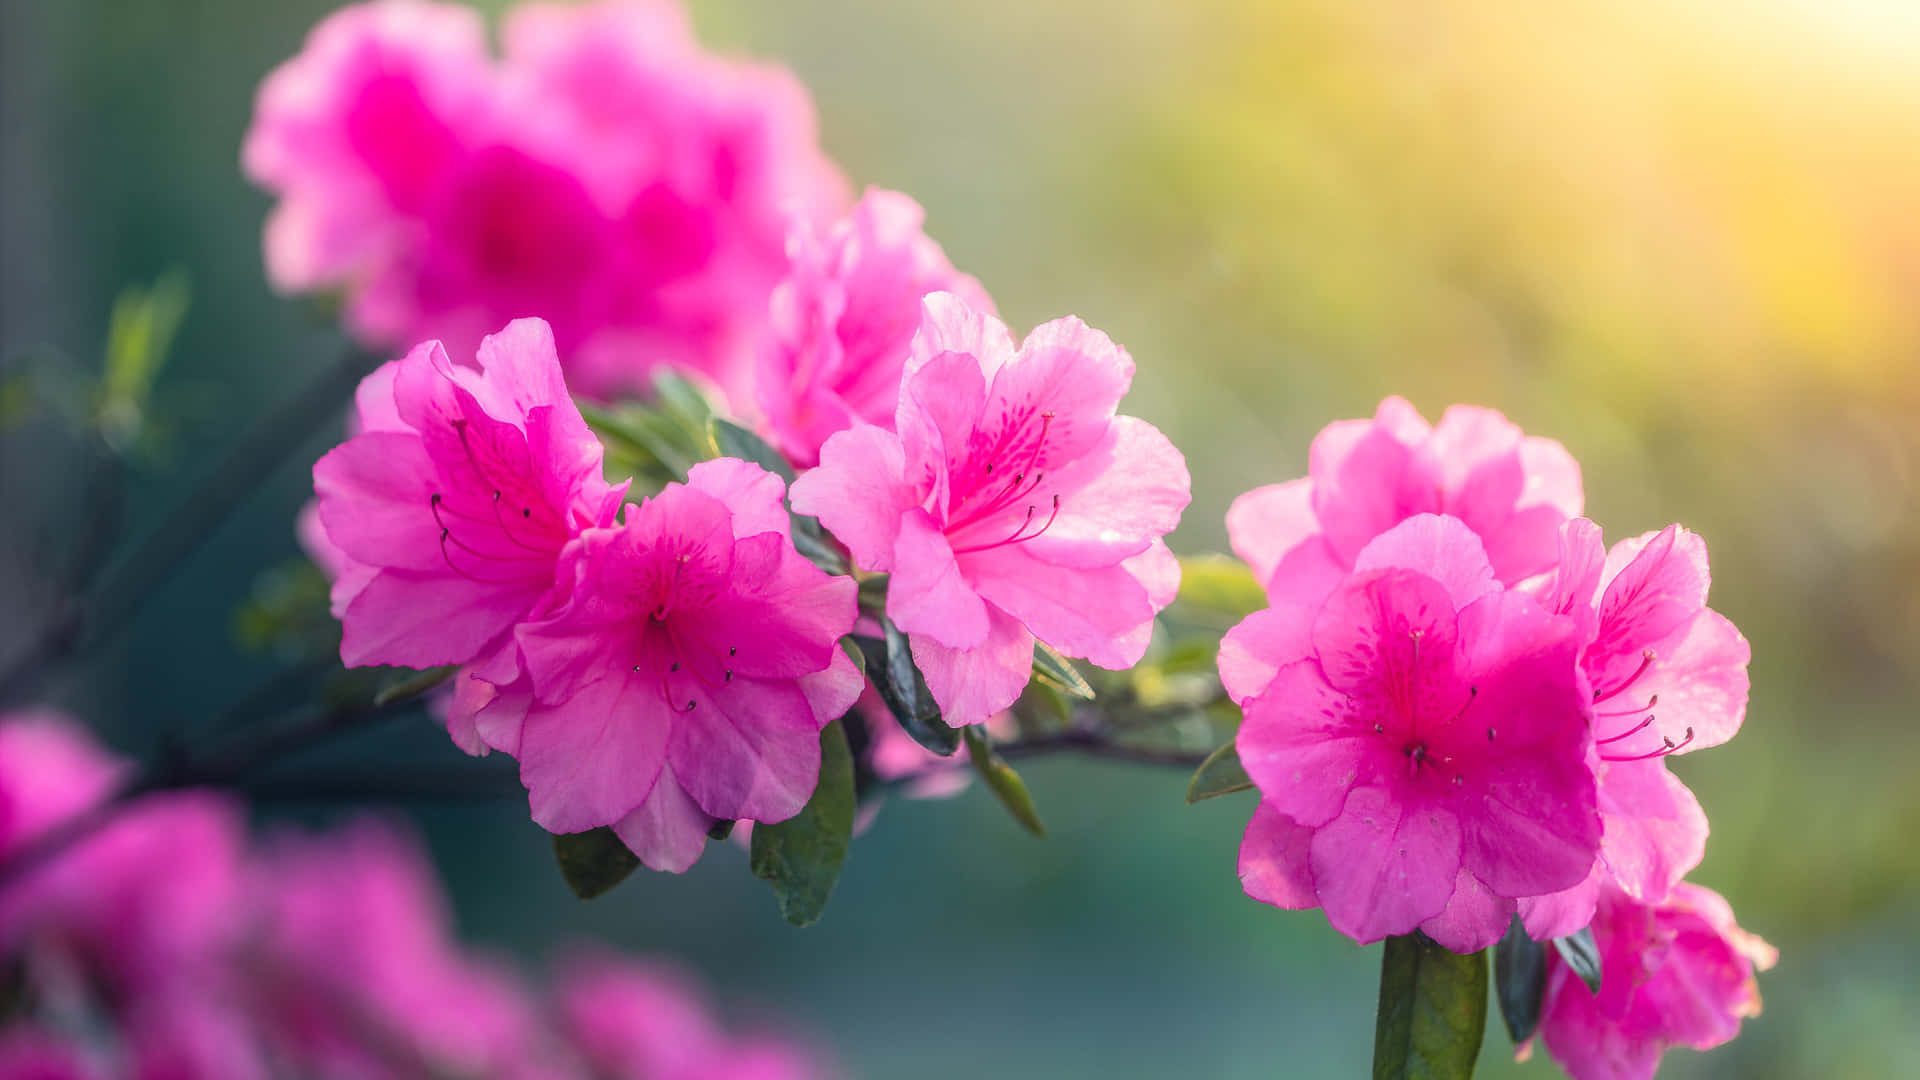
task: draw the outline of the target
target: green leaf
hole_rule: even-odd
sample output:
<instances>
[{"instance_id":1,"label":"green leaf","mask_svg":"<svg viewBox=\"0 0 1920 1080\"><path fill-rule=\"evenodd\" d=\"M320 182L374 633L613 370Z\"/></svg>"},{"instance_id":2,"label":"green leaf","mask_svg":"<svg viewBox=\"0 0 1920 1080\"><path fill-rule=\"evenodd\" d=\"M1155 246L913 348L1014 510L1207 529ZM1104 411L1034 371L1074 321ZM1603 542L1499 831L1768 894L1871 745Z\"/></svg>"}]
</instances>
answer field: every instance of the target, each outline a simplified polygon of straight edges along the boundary
<instances>
[{"instance_id":1,"label":"green leaf","mask_svg":"<svg viewBox=\"0 0 1920 1080\"><path fill-rule=\"evenodd\" d=\"M951 756L960 744L960 733L943 721L937 704L912 659L909 640L886 616L878 616L885 635L884 641L866 637L855 638L865 655L865 669L883 701L904 730L922 746L938 755Z\"/></svg>"},{"instance_id":2,"label":"green leaf","mask_svg":"<svg viewBox=\"0 0 1920 1080\"><path fill-rule=\"evenodd\" d=\"M1094 689L1067 659L1045 644L1036 641L1034 647L1033 674L1037 677L1072 697L1090 701L1095 699Z\"/></svg>"},{"instance_id":3,"label":"green leaf","mask_svg":"<svg viewBox=\"0 0 1920 1080\"><path fill-rule=\"evenodd\" d=\"M704 445L704 431L690 431L663 414L637 405L608 408L578 398L576 402L584 419L615 455L640 465L656 465L678 480L684 481L692 465L710 456Z\"/></svg>"},{"instance_id":4,"label":"green leaf","mask_svg":"<svg viewBox=\"0 0 1920 1080\"><path fill-rule=\"evenodd\" d=\"M723 841L729 838L738 823L732 819L718 819L708 830L707 834L709 838L718 841Z\"/></svg>"},{"instance_id":5,"label":"green leaf","mask_svg":"<svg viewBox=\"0 0 1920 1080\"><path fill-rule=\"evenodd\" d=\"M711 433L720 456L736 458L754 463L779 476L790 485L795 478L795 471L782 455L757 434L725 420L715 418L711 423Z\"/></svg>"},{"instance_id":6,"label":"green leaf","mask_svg":"<svg viewBox=\"0 0 1920 1080\"><path fill-rule=\"evenodd\" d=\"M110 315L102 377L94 414L103 439L120 450L129 447L140 434L150 393L188 308L190 291L185 273L176 269L162 276L151 288L128 287L117 296Z\"/></svg>"},{"instance_id":7,"label":"green leaf","mask_svg":"<svg viewBox=\"0 0 1920 1080\"><path fill-rule=\"evenodd\" d=\"M794 926L809 926L820 918L847 856L855 812L854 766L842 724L838 719L821 731L821 772L815 792L797 816L775 824L759 823L753 829L750 859L751 872L772 884L783 916Z\"/></svg>"},{"instance_id":8,"label":"green leaf","mask_svg":"<svg viewBox=\"0 0 1920 1080\"><path fill-rule=\"evenodd\" d=\"M1241 618L1267 606L1265 591L1244 563L1225 555L1208 554L1180 558L1182 576L1177 601L1191 607Z\"/></svg>"},{"instance_id":9,"label":"green leaf","mask_svg":"<svg viewBox=\"0 0 1920 1080\"><path fill-rule=\"evenodd\" d=\"M1554 939L1553 946L1568 965L1587 985L1591 991L1597 994L1602 986L1602 968L1600 955L1590 927L1583 929L1574 934Z\"/></svg>"},{"instance_id":10,"label":"green leaf","mask_svg":"<svg viewBox=\"0 0 1920 1080\"><path fill-rule=\"evenodd\" d=\"M1453 953L1417 932L1387 939L1384 950L1378 1008L1372 1073L1374 1080L1465 1080L1472 1076L1484 1033L1487 1005L1488 960L1485 951L1464 956Z\"/></svg>"},{"instance_id":11,"label":"green leaf","mask_svg":"<svg viewBox=\"0 0 1920 1080\"><path fill-rule=\"evenodd\" d=\"M449 665L414 672L384 685L375 695L373 701L374 706L382 706L416 697L444 684L458 669L459 665Z\"/></svg>"},{"instance_id":12,"label":"green leaf","mask_svg":"<svg viewBox=\"0 0 1920 1080\"><path fill-rule=\"evenodd\" d=\"M584 900L593 899L607 892L623 881L640 865L640 861L614 833L611 827L604 826L584 832L554 835L553 842L556 859L563 877L576 896Z\"/></svg>"},{"instance_id":13,"label":"green leaf","mask_svg":"<svg viewBox=\"0 0 1920 1080\"><path fill-rule=\"evenodd\" d=\"M1517 1046L1532 1037L1539 1024L1548 970L1545 945L1526 936L1521 920L1516 915L1502 940L1494 948L1494 968L1496 995L1504 1023L1512 1040Z\"/></svg>"},{"instance_id":14,"label":"green leaf","mask_svg":"<svg viewBox=\"0 0 1920 1080\"><path fill-rule=\"evenodd\" d=\"M1021 825L1036 836L1045 837L1045 830L1029 791L1022 778L995 753L983 725L967 725L962 729L973 767L996 797Z\"/></svg>"},{"instance_id":15,"label":"green leaf","mask_svg":"<svg viewBox=\"0 0 1920 1080\"><path fill-rule=\"evenodd\" d=\"M1230 741L1209 754L1193 775L1187 791L1187 801L1189 805L1212 798L1249 789L1254 787L1239 758L1235 742Z\"/></svg>"}]
</instances>

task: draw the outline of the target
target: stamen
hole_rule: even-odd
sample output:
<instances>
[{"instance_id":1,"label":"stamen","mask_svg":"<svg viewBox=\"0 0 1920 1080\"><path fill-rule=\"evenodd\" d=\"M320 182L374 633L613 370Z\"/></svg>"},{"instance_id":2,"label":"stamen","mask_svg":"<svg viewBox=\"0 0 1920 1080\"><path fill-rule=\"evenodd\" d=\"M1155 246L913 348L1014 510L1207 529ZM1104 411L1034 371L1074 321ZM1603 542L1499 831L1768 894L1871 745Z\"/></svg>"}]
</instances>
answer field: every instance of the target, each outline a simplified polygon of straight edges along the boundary
<instances>
[{"instance_id":1,"label":"stamen","mask_svg":"<svg viewBox=\"0 0 1920 1080\"><path fill-rule=\"evenodd\" d=\"M1629 677L1615 685L1604 693L1596 689L1594 693L1594 703L1605 701L1631 687L1657 658L1656 652L1651 648L1643 650L1640 664Z\"/></svg>"},{"instance_id":2,"label":"stamen","mask_svg":"<svg viewBox=\"0 0 1920 1080\"><path fill-rule=\"evenodd\" d=\"M504 579L493 579L479 576L454 564L447 546L450 539L457 546L469 551L443 527L439 540L443 560L452 571L462 577L479 584L502 585L533 584L542 581L542 575Z\"/></svg>"},{"instance_id":3,"label":"stamen","mask_svg":"<svg viewBox=\"0 0 1920 1080\"><path fill-rule=\"evenodd\" d=\"M1645 754L1623 757L1608 757L1601 754L1602 760L1613 762L1628 762L1663 757L1679 751L1689 745L1694 740L1694 729L1688 726L1682 740L1676 744L1671 738L1663 737L1663 748Z\"/></svg>"},{"instance_id":4,"label":"stamen","mask_svg":"<svg viewBox=\"0 0 1920 1080\"><path fill-rule=\"evenodd\" d=\"M1596 740L1596 745L1604 745L1623 740L1645 729L1655 721L1655 715L1650 713L1636 725L1625 731L1609 737Z\"/></svg>"},{"instance_id":5,"label":"stamen","mask_svg":"<svg viewBox=\"0 0 1920 1080\"><path fill-rule=\"evenodd\" d=\"M1605 711L1597 711L1593 714L1598 718L1614 718L1633 715L1652 709L1658 704L1659 696L1657 693L1650 696L1649 701L1639 708L1629 708Z\"/></svg>"},{"instance_id":6,"label":"stamen","mask_svg":"<svg viewBox=\"0 0 1920 1080\"><path fill-rule=\"evenodd\" d=\"M1049 517L1038 529L1029 534L1025 531L1031 525L1038 508L1031 504L1027 507L1027 513L1021 524L1011 535L997 542L954 549L955 555L992 549L1031 540L1045 533L1057 519L1060 508L1060 495L1056 493L1052 497L1052 507Z\"/></svg>"}]
</instances>

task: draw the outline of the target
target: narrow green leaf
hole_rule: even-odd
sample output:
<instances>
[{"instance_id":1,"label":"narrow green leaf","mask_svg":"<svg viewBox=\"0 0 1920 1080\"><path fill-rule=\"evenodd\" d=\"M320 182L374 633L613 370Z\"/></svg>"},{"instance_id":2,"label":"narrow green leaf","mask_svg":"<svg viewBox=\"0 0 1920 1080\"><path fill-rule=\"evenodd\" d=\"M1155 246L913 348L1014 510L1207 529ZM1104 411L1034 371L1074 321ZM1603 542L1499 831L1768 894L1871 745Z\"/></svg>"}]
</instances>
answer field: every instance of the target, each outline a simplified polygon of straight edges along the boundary
<instances>
[{"instance_id":1,"label":"narrow green leaf","mask_svg":"<svg viewBox=\"0 0 1920 1080\"><path fill-rule=\"evenodd\" d=\"M1217 554L1208 554L1180 558L1182 576L1177 599L1188 606L1240 618L1267 606L1265 591L1246 565L1228 556Z\"/></svg>"},{"instance_id":2,"label":"narrow green leaf","mask_svg":"<svg viewBox=\"0 0 1920 1080\"><path fill-rule=\"evenodd\" d=\"M1526 935L1521 921L1516 915L1502 940L1494 948L1494 968L1496 995L1504 1023L1515 1046L1531 1038L1539 1025L1548 969L1546 947Z\"/></svg>"},{"instance_id":3,"label":"narrow green leaf","mask_svg":"<svg viewBox=\"0 0 1920 1080\"><path fill-rule=\"evenodd\" d=\"M1066 658L1045 644L1036 641L1034 647L1033 673L1037 677L1072 697L1090 701L1095 699L1094 689Z\"/></svg>"},{"instance_id":4,"label":"narrow green leaf","mask_svg":"<svg viewBox=\"0 0 1920 1080\"><path fill-rule=\"evenodd\" d=\"M725 420L715 418L711 423L711 432L720 456L737 458L757 464L781 477L790 485L795 478L795 471L782 455L757 434Z\"/></svg>"},{"instance_id":5,"label":"narrow green leaf","mask_svg":"<svg viewBox=\"0 0 1920 1080\"><path fill-rule=\"evenodd\" d=\"M691 465L707 456L704 450L695 444L695 434L687 431L660 414L638 406L606 408L584 400L576 400L585 421L615 454L642 465L651 464L659 466L676 479L684 481Z\"/></svg>"},{"instance_id":6,"label":"narrow green leaf","mask_svg":"<svg viewBox=\"0 0 1920 1080\"><path fill-rule=\"evenodd\" d=\"M448 665L411 673L385 685L377 692L373 700L374 706L381 706L419 696L443 684L458 670L458 665Z\"/></svg>"},{"instance_id":7,"label":"narrow green leaf","mask_svg":"<svg viewBox=\"0 0 1920 1080\"><path fill-rule=\"evenodd\" d=\"M1209 754L1193 775L1187 791L1188 805L1216 797L1250 789L1253 785L1238 756L1236 744L1230 741Z\"/></svg>"},{"instance_id":8,"label":"narrow green leaf","mask_svg":"<svg viewBox=\"0 0 1920 1080\"><path fill-rule=\"evenodd\" d=\"M682 376L668 368L663 367L655 370L652 376L656 403L663 413L672 417L697 440L706 440L708 424L713 415L712 407L698 388Z\"/></svg>"},{"instance_id":9,"label":"narrow green leaf","mask_svg":"<svg viewBox=\"0 0 1920 1080\"><path fill-rule=\"evenodd\" d=\"M819 522L817 518L794 513L789 509L791 537L797 551L825 572L835 575L847 575L851 569L845 552Z\"/></svg>"},{"instance_id":10,"label":"narrow green leaf","mask_svg":"<svg viewBox=\"0 0 1920 1080\"><path fill-rule=\"evenodd\" d=\"M1553 946L1568 965L1587 985L1591 991L1597 994L1602 986L1602 968L1600 955L1590 927L1583 929L1574 934L1554 939Z\"/></svg>"},{"instance_id":11,"label":"narrow green leaf","mask_svg":"<svg viewBox=\"0 0 1920 1080\"><path fill-rule=\"evenodd\" d=\"M1463 956L1449 951L1417 932L1387 939L1384 949L1372 1073L1374 1080L1466 1080L1472 1076L1484 1033L1487 1005L1488 960L1485 951Z\"/></svg>"},{"instance_id":12,"label":"narrow green leaf","mask_svg":"<svg viewBox=\"0 0 1920 1080\"><path fill-rule=\"evenodd\" d=\"M960 732L943 722L937 705L912 659L909 640L888 618L879 616L885 635L884 641L861 636L854 638L865 654L866 671L885 704L906 732L925 748L941 756L952 756L960 744Z\"/></svg>"},{"instance_id":13,"label":"narrow green leaf","mask_svg":"<svg viewBox=\"0 0 1920 1080\"><path fill-rule=\"evenodd\" d=\"M576 896L584 900L593 899L607 892L624 880L640 865L640 861L614 833L610 827L603 826L586 832L554 835L553 842L556 859L563 877Z\"/></svg>"},{"instance_id":14,"label":"narrow green leaf","mask_svg":"<svg viewBox=\"0 0 1920 1080\"><path fill-rule=\"evenodd\" d=\"M962 729L973 767L992 792L1021 825L1036 836L1045 837L1045 827L1040 819L1030 793L1022 778L993 751L991 742L982 725L967 725Z\"/></svg>"},{"instance_id":15,"label":"narrow green leaf","mask_svg":"<svg viewBox=\"0 0 1920 1080\"><path fill-rule=\"evenodd\" d=\"M821 772L815 792L797 816L775 824L759 823L753 829L750 859L751 872L772 884L783 916L794 926L809 926L820 918L847 856L855 812L854 766L842 723L836 720L821 731Z\"/></svg>"}]
</instances>

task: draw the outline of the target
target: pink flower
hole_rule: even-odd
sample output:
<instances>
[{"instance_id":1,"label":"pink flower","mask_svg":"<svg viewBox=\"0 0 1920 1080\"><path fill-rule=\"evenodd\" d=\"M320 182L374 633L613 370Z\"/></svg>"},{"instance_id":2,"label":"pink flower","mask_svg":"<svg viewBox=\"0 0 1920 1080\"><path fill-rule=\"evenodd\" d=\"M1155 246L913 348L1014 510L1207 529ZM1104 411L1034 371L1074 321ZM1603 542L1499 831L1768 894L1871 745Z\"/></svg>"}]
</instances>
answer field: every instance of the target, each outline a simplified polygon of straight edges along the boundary
<instances>
[{"instance_id":1,"label":"pink flower","mask_svg":"<svg viewBox=\"0 0 1920 1080\"><path fill-rule=\"evenodd\" d=\"M994 306L976 280L953 269L939 245L921 231L924 213L913 199L897 192L870 188L848 216L823 237L805 221L798 222L789 245L793 265L771 296L771 331L759 354L754 393L774 445L798 467L812 467L826 438L860 421L891 430L909 345L920 319L922 297L937 290L953 293L974 309L991 315Z\"/></svg>"},{"instance_id":2,"label":"pink flower","mask_svg":"<svg viewBox=\"0 0 1920 1080\"><path fill-rule=\"evenodd\" d=\"M1617 544L1603 553L1599 527L1583 518L1565 525L1560 566L1534 586L1546 605L1579 621L1587 641L1580 663L1593 688L1596 739L1595 762L1604 828L1600 867L1573 893L1521 905L1535 937L1562 936L1587 924L1603 877L1638 901L1655 903L1701 862L1709 825L1693 794L1667 770L1664 757L1722 743L1739 730L1747 701L1749 645L1730 621L1705 606L1709 575L1706 549L1699 537L1676 525Z\"/></svg>"},{"instance_id":3,"label":"pink flower","mask_svg":"<svg viewBox=\"0 0 1920 1080\"><path fill-rule=\"evenodd\" d=\"M465 955L453 939L446 904L423 854L406 836L377 822L363 821L327 836L281 835L259 856L253 875L253 957L258 1010L279 1057L296 1062L302 1074L395 1078L422 1075L500 1075L524 1058L536 1034L531 1013L517 986L501 970Z\"/></svg>"},{"instance_id":4,"label":"pink flower","mask_svg":"<svg viewBox=\"0 0 1920 1080\"><path fill-rule=\"evenodd\" d=\"M1241 847L1240 875L1250 896L1283 907L1323 906L1334 927L1363 943L1420 929L1456 952L1483 949L1503 935L1517 898L1555 892L1579 883L1593 864L1601 833L1588 751L1590 706L1577 670L1578 630L1571 619L1548 613L1526 595L1501 590L1476 536L1457 519L1421 514L1389 530L1357 553L1354 569L1318 610L1290 608L1260 613L1237 627L1221 650L1222 677L1246 712L1237 740L1240 757L1263 797Z\"/></svg>"},{"instance_id":5,"label":"pink flower","mask_svg":"<svg viewBox=\"0 0 1920 1080\"><path fill-rule=\"evenodd\" d=\"M696 465L685 485L675 484L628 512L619 528L589 529L566 552L555 597L516 632L528 677L506 687L480 717L482 735L519 758L535 822L557 833L610 825L649 866L678 872L695 862L714 819L784 820L801 810L818 782L820 730L853 704L863 681L839 643L857 618L853 580L825 574L794 551L779 478L741 460L721 459Z\"/></svg>"},{"instance_id":6,"label":"pink flower","mask_svg":"<svg viewBox=\"0 0 1920 1080\"><path fill-rule=\"evenodd\" d=\"M1361 548L1399 522L1420 513L1446 514L1464 522L1480 538L1498 580L1509 586L1555 565L1560 523L1582 512L1580 468L1559 442L1525 435L1497 411L1453 405L1433 428L1401 397L1383 400L1373 420L1339 420L1322 430L1312 444L1308 477L1256 489L1240 496L1229 510L1227 524L1232 546L1276 600L1305 604L1326 595L1353 566Z\"/></svg>"},{"instance_id":7,"label":"pink flower","mask_svg":"<svg viewBox=\"0 0 1920 1080\"><path fill-rule=\"evenodd\" d=\"M610 1080L806 1080L827 1075L802 1048L768 1036L728 1037L715 1023L698 991L676 971L623 962L613 958L588 956L574 959L559 979L558 1002L562 1030L592 1075Z\"/></svg>"},{"instance_id":8,"label":"pink flower","mask_svg":"<svg viewBox=\"0 0 1920 1080\"><path fill-rule=\"evenodd\" d=\"M1776 963L1777 950L1738 927L1728 903L1712 890L1682 882L1659 904L1641 904L1612 888L1602 892L1592 929L1601 954L1602 986L1597 996L1562 962L1552 955L1540 1032L1550 1053L1576 1080L1644 1080L1653 1076L1664 1050L1677 1045L1705 1050L1733 1039L1743 1018L1760 1015L1761 1003L1754 975Z\"/></svg>"},{"instance_id":9,"label":"pink flower","mask_svg":"<svg viewBox=\"0 0 1920 1080\"><path fill-rule=\"evenodd\" d=\"M0 1075L13 1080L104 1080L111 1075L97 1057L76 1041L33 1026L17 1022L0 1031Z\"/></svg>"},{"instance_id":10,"label":"pink flower","mask_svg":"<svg viewBox=\"0 0 1920 1080\"><path fill-rule=\"evenodd\" d=\"M538 319L517 320L479 346L479 369L453 366L438 342L427 343L369 375L356 395L358 433L323 457L313 468L319 516L339 567L334 604L342 609L341 584L363 582L343 604L342 660L350 665L385 664L422 668L445 664L514 665L511 631L553 585L561 550L581 529L612 522L626 485L608 486L601 474L602 450L567 393L548 328ZM472 752L484 749L475 734L455 723L454 739Z\"/></svg>"},{"instance_id":11,"label":"pink flower","mask_svg":"<svg viewBox=\"0 0 1920 1080\"><path fill-rule=\"evenodd\" d=\"M1103 334L1070 317L1037 328L1017 351L1004 325L947 293L927 296L905 369L893 432L864 422L832 436L821 450L821 465L794 483L795 511L816 515L852 552L862 570L890 572L886 614L911 638L913 657L951 725L979 723L1012 704L1028 681L1035 638L1108 669L1129 668L1143 656L1155 617L1177 591L1180 568L1161 538L1175 527L1191 495L1184 459L1158 429L1114 412L1134 373L1131 358Z\"/></svg>"}]
</instances>

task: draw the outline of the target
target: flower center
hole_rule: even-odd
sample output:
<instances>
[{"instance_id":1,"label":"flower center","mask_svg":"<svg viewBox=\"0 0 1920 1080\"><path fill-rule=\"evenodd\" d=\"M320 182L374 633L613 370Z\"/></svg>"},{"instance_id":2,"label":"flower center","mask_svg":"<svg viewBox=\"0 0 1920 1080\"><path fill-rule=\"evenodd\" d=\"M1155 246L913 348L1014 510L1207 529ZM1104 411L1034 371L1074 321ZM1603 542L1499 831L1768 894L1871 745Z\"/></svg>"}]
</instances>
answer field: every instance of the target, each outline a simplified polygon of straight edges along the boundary
<instances>
[{"instance_id":1,"label":"flower center","mask_svg":"<svg viewBox=\"0 0 1920 1080\"><path fill-rule=\"evenodd\" d=\"M984 493L979 502L949 520L946 531L952 537L963 530L987 522L1014 509L1038 490L1045 478L1043 455L1047 436L1056 414L1050 410L1039 412L1040 428L1029 440L1027 422L1009 424L989 454L973 490ZM1023 516L1011 533L1000 539L954 547L954 554L977 552L1022 543L1044 534L1058 518L1062 501L1059 493L1051 494L1049 515L1035 527L1040 504L1028 501Z\"/></svg>"},{"instance_id":2,"label":"flower center","mask_svg":"<svg viewBox=\"0 0 1920 1080\"><path fill-rule=\"evenodd\" d=\"M492 494L482 499L459 497L458 507L444 492L436 491L429 496L429 510L440 530L439 543L445 564L457 575L480 584L501 585L536 584L550 580L557 546L545 534L550 513L542 500L535 500L509 469L488 467L493 455L476 454L466 420L452 420L451 425L474 472Z\"/></svg>"}]
</instances>

